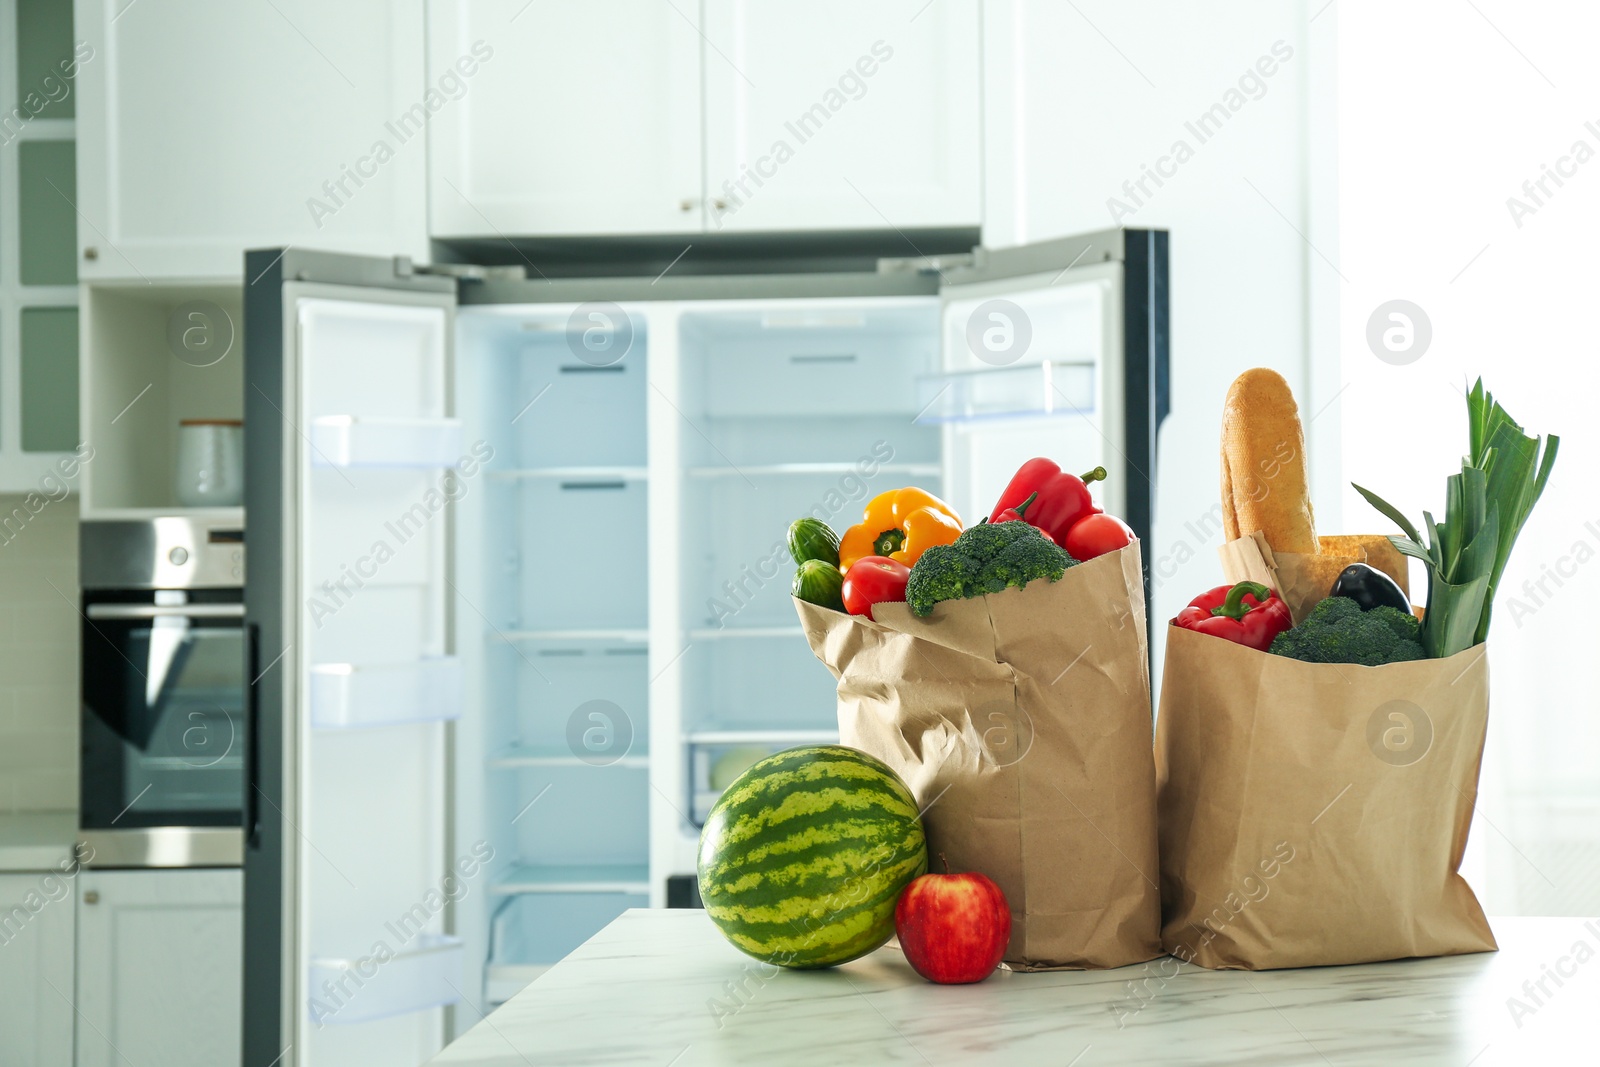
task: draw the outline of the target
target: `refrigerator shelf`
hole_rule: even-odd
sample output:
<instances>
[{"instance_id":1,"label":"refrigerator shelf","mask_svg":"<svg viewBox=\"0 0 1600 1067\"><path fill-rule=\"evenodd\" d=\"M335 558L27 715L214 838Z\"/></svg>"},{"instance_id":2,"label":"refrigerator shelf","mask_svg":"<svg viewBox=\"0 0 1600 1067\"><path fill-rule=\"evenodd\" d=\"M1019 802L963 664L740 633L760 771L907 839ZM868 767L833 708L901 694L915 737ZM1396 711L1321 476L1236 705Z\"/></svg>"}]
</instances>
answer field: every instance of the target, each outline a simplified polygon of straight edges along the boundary
<instances>
[{"instance_id":1,"label":"refrigerator shelf","mask_svg":"<svg viewBox=\"0 0 1600 1067\"><path fill-rule=\"evenodd\" d=\"M1041 362L994 368L923 375L917 377L917 396L920 408L914 422L925 425L976 423L990 420L1033 417L1052 417L1092 413L1096 407L1096 373L1094 364L1073 362Z\"/></svg>"},{"instance_id":2,"label":"refrigerator shelf","mask_svg":"<svg viewBox=\"0 0 1600 1067\"><path fill-rule=\"evenodd\" d=\"M814 463L759 464L694 466L685 468L686 476L694 479L753 477L859 474L859 464L843 462L820 462ZM889 463L880 465L876 469L879 474L921 477L939 477L942 467L937 463Z\"/></svg>"},{"instance_id":3,"label":"refrigerator shelf","mask_svg":"<svg viewBox=\"0 0 1600 1067\"><path fill-rule=\"evenodd\" d=\"M499 896L548 893L583 894L603 893L640 895L649 893L649 870L647 864L631 865L521 865L509 869L490 886L490 893Z\"/></svg>"},{"instance_id":4,"label":"refrigerator shelf","mask_svg":"<svg viewBox=\"0 0 1600 1067\"><path fill-rule=\"evenodd\" d=\"M564 747L513 744L499 749L489 757L488 766L493 769L513 769L583 767L614 767L624 769L649 769L649 754L643 751L631 752L610 763L597 763L583 759Z\"/></svg>"},{"instance_id":5,"label":"refrigerator shelf","mask_svg":"<svg viewBox=\"0 0 1600 1067\"><path fill-rule=\"evenodd\" d=\"M491 471L487 473L491 479L510 481L535 480L554 480L580 482L611 481L647 481L648 469L642 466L554 466L504 469Z\"/></svg>"},{"instance_id":6,"label":"refrigerator shelf","mask_svg":"<svg viewBox=\"0 0 1600 1067\"><path fill-rule=\"evenodd\" d=\"M684 735L689 775L687 786L689 822L696 827L702 827L724 788L753 764L784 749L805 744L836 744L839 740L837 730L794 729L739 729L726 728L697 730Z\"/></svg>"},{"instance_id":7,"label":"refrigerator shelf","mask_svg":"<svg viewBox=\"0 0 1600 1067\"><path fill-rule=\"evenodd\" d=\"M459 657L428 658L396 664L317 664L310 668L310 712L312 727L319 729L344 729L408 724L459 719L462 712L463 672Z\"/></svg>"},{"instance_id":8,"label":"refrigerator shelf","mask_svg":"<svg viewBox=\"0 0 1600 1067\"><path fill-rule=\"evenodd\" d=\"M498 964L491 960L486 966L485 998L490 1005L498 1006L509 1000L549 970L554 964Z\"/></svg>"},{"instance_id":9,"label":"refrigerator shelf","mask_svg":"<svg viewBox=\"0 0 1600 1067\"><path fill-rule=\"evenodd\" d=\"M463 450L463 426L461 420L452 418L403 418L331 415L312 418L309 439L312 449L312 465L320 467L367 467L440 468L453 466L461 459Z\"/></svg>"},{"instance_id":10,"label":"refrigerator shelf","mask_svg":"<svg viewBox=\"0 0 1600 1067\"><path fill-rule=\"evenodd\" d=\"M496 903L491 923L486 974L486 998L495 1003L504 1002L590 938L597 931L630 908L649 907L649 895L609 893L545 893L506 897Z\"/></svg>"},{"instance_id":11,"label":"refrigerator shelf","mask_svg":"<svg viewBox=\"0 0 1600 1067\"><path fill-rule=\"evenodd\" d=\"M753 627L733 627L692 629L687 632L691 641L707 641L737 639L804 638L804 629L798 626Z\"/></svg>"},{"instance_id":12,"label":"refrigerator shelf","mask_svg":"<svg viewBox=\"0 0 1600 1067\"><path fill-rule=\"evenodd\" d=\"M312 1018L319 1024L352 1024L406 1014L455 1003L461 999L457 989L463 982L463 939L444 935L423 934L396 950L386 962L375 957L352 959L311 956L310 962L308 992L313 1003ZM340 985L352 972L356 981ZM329 1006L329 1010L320 1010L318 1004Z\"/></svg>"},{"instance_id":13,"label":"refrigerator shelf","mask_svg":"<svg viewBox=\"0 0 1600 1067\"><path fill-rule=\"evenodd\" d=\"M774 729L707 728L685 732L683 739L685 745L773 745L838 744L839 736L837 729L794 728L788 729Z\"/></svg>"},{"instance_id":14,"label":"refrigerator shelf","mask_svg":"<svg viewBox=\"0 0 1600 1067\"><path fill-rule=\"evenodd\" d=\"M606 628L589 629L515 630L496 631L493 635L509 642L584 642L620 644L648 644L649 631L645 629Z\"/></svg>"}]
</instances>

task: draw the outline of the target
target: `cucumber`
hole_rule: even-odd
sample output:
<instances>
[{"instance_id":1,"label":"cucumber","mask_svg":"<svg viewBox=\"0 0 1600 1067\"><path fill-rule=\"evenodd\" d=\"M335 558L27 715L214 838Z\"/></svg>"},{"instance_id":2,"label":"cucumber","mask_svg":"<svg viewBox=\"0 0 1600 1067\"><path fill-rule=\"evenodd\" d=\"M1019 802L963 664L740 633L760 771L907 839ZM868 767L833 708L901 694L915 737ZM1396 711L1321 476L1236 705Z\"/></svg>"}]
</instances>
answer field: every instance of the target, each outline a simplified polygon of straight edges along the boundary
<instances>
[{"instance_id":1,"label":"cucumber","mask_svg":"<svg viewBox=\"0 0 1600 1067\"><path fill-rule=\"evenodd\" d=\"M810 560L819 560L837 567L839 560L839 538L831 528L822 520L811 517L804 517L794 521L789 528L787 538L788 548L796 564L800 565Z\"/></svg>"},{"instance_id":2,"label":"cucumber","mask_svg":"<svg viewBox=\"0 0 1600 1067\"><path fill-rule=\"evenodd\" d=\"M792 593L797 598L819 606L842 612L845 610L842 600L842 574L834 564L819 559L810 559L800 564L793 581Z\"/></svg>"}]
</instances>

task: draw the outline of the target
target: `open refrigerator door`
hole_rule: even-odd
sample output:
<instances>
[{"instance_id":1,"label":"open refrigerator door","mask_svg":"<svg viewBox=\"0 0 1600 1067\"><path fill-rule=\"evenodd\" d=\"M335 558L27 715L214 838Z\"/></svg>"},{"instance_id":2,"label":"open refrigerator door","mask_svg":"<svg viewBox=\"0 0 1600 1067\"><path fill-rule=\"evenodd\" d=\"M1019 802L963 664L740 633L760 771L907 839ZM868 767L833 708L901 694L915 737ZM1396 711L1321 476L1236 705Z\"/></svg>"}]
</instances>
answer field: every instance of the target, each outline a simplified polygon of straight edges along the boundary
<instances>
[{"instance_id":1,"label":"open refrigerator door","mask_svg":"<svg viewBox=\"0 0 1600 1067\"><path fill-rule=\"evenodd\" d=\"M445 1006L462 999L462 942L450 933L447 908L464 873L450 857L451 839L446 723L462 715L463 675L455 650L449 581L450 504L476 464L455 413L450 372L455 283L406 271L403 262L289 250L248 253L246 303L247 508L252 559L246 594L250 690L245 826L245 1057L250 1061L319 1065L356 1062L419 1063L444 1043Z\"/></svg>"}]
</instances>

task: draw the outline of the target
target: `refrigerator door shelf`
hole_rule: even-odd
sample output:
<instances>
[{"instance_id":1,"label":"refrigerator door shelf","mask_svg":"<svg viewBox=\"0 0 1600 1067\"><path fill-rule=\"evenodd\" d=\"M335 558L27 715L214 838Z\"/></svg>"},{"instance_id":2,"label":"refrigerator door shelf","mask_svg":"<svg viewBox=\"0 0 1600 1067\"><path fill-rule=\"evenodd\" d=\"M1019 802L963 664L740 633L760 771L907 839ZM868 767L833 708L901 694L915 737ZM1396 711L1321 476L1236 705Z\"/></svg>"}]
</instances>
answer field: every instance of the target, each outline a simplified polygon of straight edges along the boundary
<instances>
[{"instance_id":1,"label":"refrigerator door shelf","mask_svg":"<svg viewBox=\"0 0 1600 1067\"><path fill-rule=\"evenodd\" d=\"M463 672L459 657L431 657L411 662L392 664L319 664L310 669L311 723L316 729L343 729L459 719L462 712Z\"/></svg>"},{"instance_id":2,"label":"refrigerator door shelf","mask_svg":"<svg viewBox=\"0 0 1600 1067\"><path fill-rule=\"evenodd\" d=\"M310 962L309 989L311 1018L315 1025L360 1023L447 1005L460 1001L458 989L463 983L463 944L460 938L442 935L421 934L386 957L374 954L356 959L312 957Z\"/></svg>"},{"instance_id":3,"label":"refrigerator door shelf","mask_svg":"<svg viewBox=\"0 0 1600 1067\"><path fill-rule=\"evenodd\" d=\"M972 371L961 371L919 376L916 382L920 412L915 421L923 425L971 423L1023 417L1051 417L1092 413L1096 406L1096 367L1090 363L1044 362Z\"/></svg>"},{"instance_id":4,"label":"refrigerator door shelf","mask_svg":"<svg viewBox=\"0 0 1600 1067\"><path fill-rule=\"evenodd\" d=\"M433 469L454 466L463 456L463 428L460 420L451 418L392 418L331 415L312 419L310 438L313 465L320 467L388 467Z\"/></svg>"}]
</instances>

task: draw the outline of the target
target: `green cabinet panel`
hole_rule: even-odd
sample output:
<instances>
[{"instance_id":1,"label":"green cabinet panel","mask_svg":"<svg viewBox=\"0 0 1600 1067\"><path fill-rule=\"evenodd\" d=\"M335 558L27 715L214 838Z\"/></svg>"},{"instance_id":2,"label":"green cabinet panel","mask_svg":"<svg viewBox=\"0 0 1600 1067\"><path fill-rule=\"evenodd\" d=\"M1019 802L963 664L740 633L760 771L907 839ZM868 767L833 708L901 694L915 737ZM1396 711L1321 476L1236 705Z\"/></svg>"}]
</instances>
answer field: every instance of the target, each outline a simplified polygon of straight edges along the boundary
<instances>
[{"instance_id":1,"label":"green cabinet panel","mask_svg":"<svg viewBox=\"0 0 1600 1067\"><path fill-rule=\"evenodd\" d=\"M75 143L71 141L24 141L19 144L19 219L20 275L23 285L76 285L76 234Z\"/></svg>"},{"instance_id":2,"label":"green cabinet panel","mask_svg":"<svg viewBox=\"0 0 1600 1067\"><path fill-rule=\"evenodd\" d=\"M68 308L26 308L21 311L21 411L22 447L24 451L71 451L78 445L78 388L79 384L78 309Z\"/></svg>"},{"instance_id":3,"label":"green cabinet panel","mask_svg":"<svg viewBox=\"0 0 1600 1067\"><path fill-rule=\"evenodd\" d=\"M71 0L16 0L17 60L18 83L16 97L24 112L34 117L74 118L76 86L72 77L66 76L65 71L73 70L73 5Z\"/></svg>"}]
</instances>

